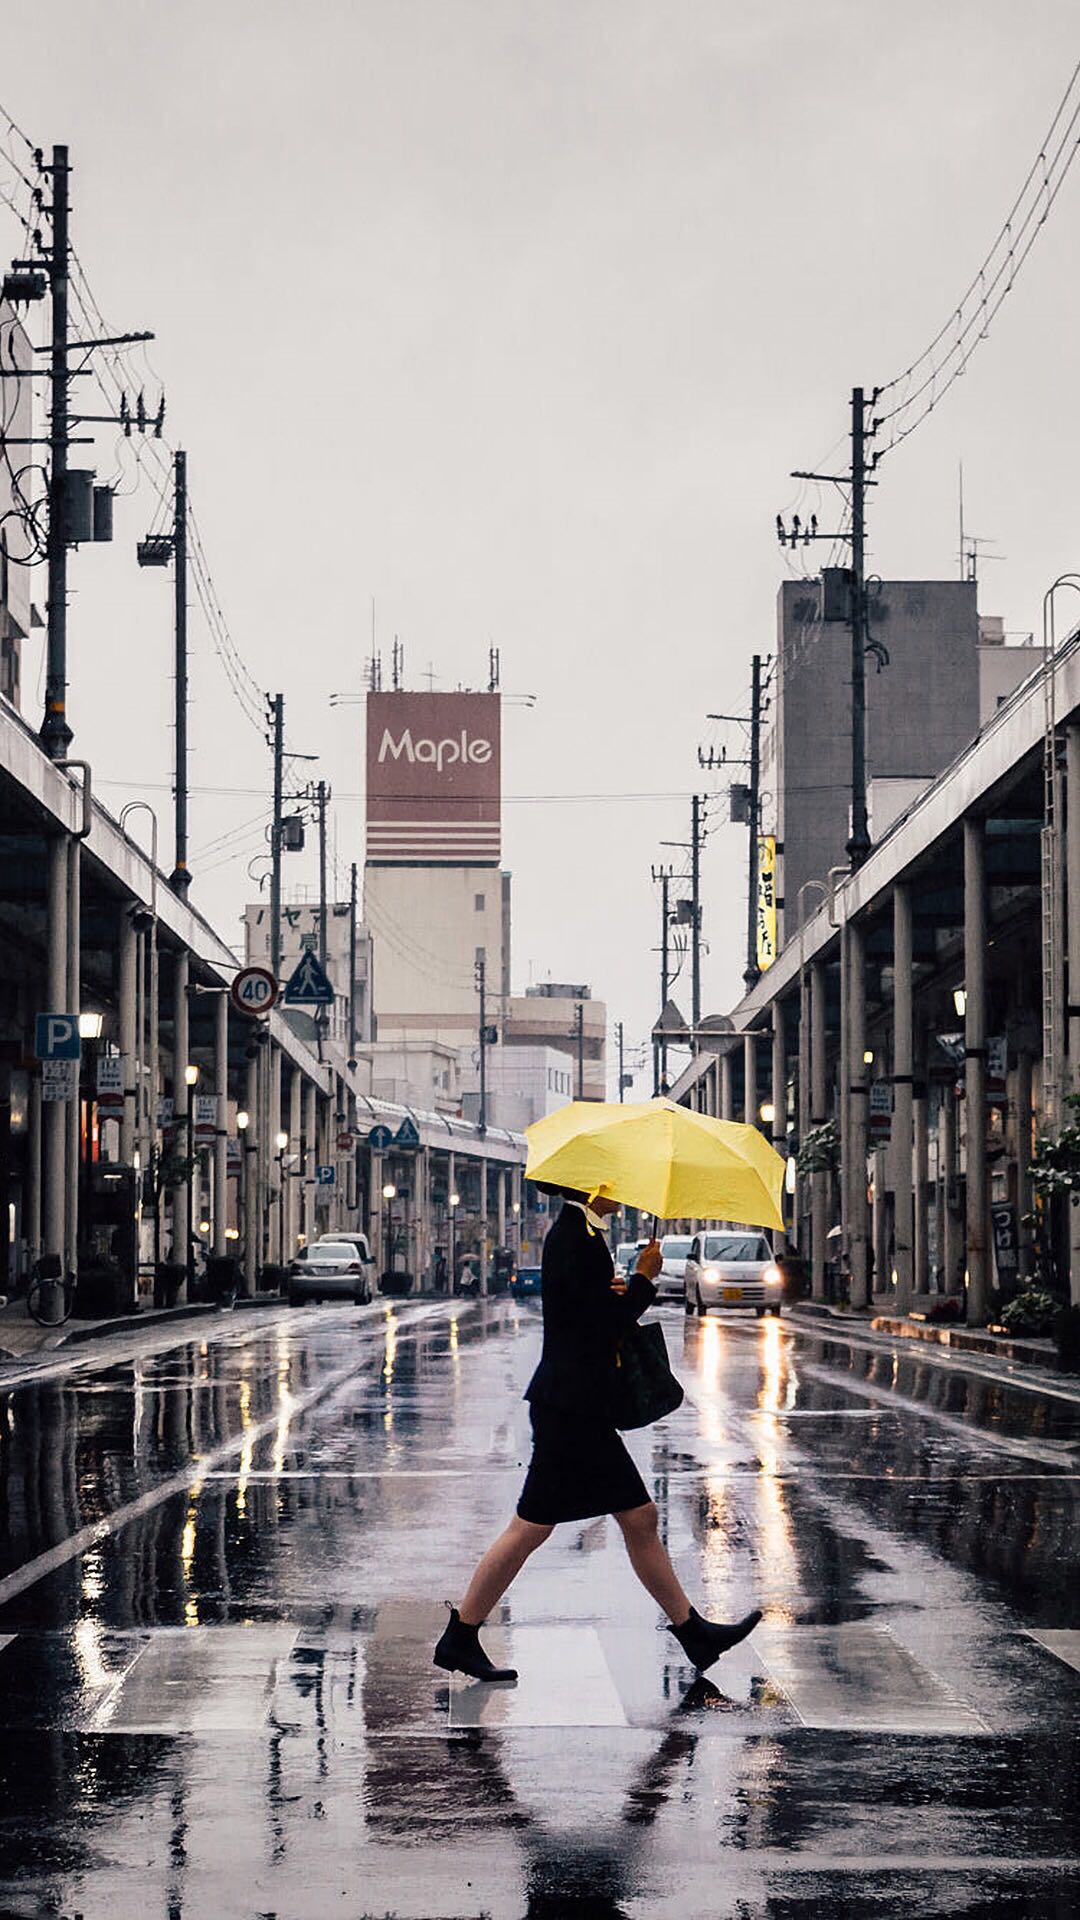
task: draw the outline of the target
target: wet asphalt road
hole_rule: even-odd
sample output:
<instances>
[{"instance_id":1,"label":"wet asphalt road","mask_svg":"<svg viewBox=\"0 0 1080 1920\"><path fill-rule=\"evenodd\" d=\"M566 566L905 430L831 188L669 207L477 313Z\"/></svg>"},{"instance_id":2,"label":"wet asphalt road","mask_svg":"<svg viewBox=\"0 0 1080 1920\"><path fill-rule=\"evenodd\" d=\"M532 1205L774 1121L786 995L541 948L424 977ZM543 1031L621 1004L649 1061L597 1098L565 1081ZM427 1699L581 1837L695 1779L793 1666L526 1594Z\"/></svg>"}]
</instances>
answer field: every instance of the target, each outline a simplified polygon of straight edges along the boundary
<instances>
[{"instance_id":1,"label":"wet asphalt road","mask_svg":"<svg viewBox=\"0 0 1080 1920\"><path fill-rule=\"evenodd\" d=\"M220 1318L212 1338L145 1345L136 1357L52 1364L0 1389L0 1916L173 1917L445 1916L820 1920L862 1915L1071 1916L1080 1911L1078 1810L1080 1391L1030 1392L987 1366L756 1320L662 1321L688 1396L680 1413L632 1441L682 1578L702 1610L723 1617L760 1604L766 1619L750 1641L697 1683L628 1569L612 1522L564 1526L523 1573L487 1642L522 1668L516 1690L453 1683L430 1666L430 1645L477 1555L512 1509L524 1468L528 1423L519 1397L539 1344L531 1306L421 1302Z\"/></svg>"}]
</instances>

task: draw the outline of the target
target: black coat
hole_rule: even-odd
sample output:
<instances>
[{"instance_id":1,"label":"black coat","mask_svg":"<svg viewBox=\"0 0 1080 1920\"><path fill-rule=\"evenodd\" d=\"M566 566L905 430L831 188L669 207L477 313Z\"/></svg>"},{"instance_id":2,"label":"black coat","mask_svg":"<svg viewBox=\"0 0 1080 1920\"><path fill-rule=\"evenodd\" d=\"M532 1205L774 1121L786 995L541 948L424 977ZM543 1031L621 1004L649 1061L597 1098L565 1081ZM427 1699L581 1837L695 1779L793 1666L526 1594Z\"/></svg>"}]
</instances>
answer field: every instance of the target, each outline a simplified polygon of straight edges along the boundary
<instances>
[{"instance_id":1,"label":"black coat","mask_svg":"<svg viewBox=\"0 0 1080 1920\"><path fill-rule=\"evenodd\" d=\"M535 1408L609 1422L612 1414L618 1339L638 1320L657 1295L651 1281L637 1274L629 1278L625 1294L612 1289L613 1263L605 1236L590 1229L582 1209L566 1204L545 1239L542 1258L543 1345L541 1359L524 1396Z\"/></svg>"}]
</instances>

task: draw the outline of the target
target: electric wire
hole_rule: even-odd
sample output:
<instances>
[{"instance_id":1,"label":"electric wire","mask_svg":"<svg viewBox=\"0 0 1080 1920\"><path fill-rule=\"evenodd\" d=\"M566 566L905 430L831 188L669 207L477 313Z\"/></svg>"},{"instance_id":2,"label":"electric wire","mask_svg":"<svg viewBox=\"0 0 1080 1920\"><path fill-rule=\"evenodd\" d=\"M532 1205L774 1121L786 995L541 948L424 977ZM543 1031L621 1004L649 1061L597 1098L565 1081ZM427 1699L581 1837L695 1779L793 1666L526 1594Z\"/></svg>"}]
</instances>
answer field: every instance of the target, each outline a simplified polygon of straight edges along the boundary
<instances>
[{"instance_id":1,"label":"electric wire","mask_svg":"<svg viewBox=\"0 0 1080 1920\"><path fill-rule=\"evenodd\" d=\"M1080 66L1078 62L1029 172L985 258L952 313L928 345L904 371L878 389L876 398L898 392L896 403L874 417L874 432L892 424L887 440L876 450L875 462L899 445L926 419L965 370L978 344L988 336L990 325L1013 286L1071 170L1080 141L1077 125L1080 120ZM1046 157L1059 125L1068 111L1069 116L1051 157Z\"/></svg>"}]
</instances>

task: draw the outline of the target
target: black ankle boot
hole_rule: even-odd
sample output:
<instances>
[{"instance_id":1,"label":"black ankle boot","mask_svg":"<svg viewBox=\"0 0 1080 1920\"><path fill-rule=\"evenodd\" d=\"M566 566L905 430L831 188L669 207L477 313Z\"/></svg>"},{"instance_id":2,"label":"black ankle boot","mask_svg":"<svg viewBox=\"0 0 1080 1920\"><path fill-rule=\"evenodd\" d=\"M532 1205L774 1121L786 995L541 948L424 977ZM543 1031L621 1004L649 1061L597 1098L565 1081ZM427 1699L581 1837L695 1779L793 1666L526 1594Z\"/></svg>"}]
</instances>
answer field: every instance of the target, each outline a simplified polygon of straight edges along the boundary
<instances>
[{"instance_id":1,"label":"black ankle boot","mask_svg":"<svg viewBox=\"0 0 1080 1920\"><path fill-rule=\"evenodd\" d=\"M490 1682L515 1682L518 1676L515 1669L495 1667L479 1643L479 1628L462 1622L456 1609L451 1608L449 1621L438 1642L433 1657L433 1663L446 1670L462 1672L478 1680Z\"/></svg>"},{"instance_id":2,"label":"black ankle boot","mask_svg":"<svg viewBox=\"0 0 1080 1920\"><path fill-rule=\"evenodd\" d=\"M692 1607L688 1620L681 1626L670 1625L668 1630L676 1637L688 1659L698 1672L704 1672L723 1654L749 1635L762 1618L761 1610L754 1610L732 1625L707 1621Z\"/></svg>"}]
</instances>

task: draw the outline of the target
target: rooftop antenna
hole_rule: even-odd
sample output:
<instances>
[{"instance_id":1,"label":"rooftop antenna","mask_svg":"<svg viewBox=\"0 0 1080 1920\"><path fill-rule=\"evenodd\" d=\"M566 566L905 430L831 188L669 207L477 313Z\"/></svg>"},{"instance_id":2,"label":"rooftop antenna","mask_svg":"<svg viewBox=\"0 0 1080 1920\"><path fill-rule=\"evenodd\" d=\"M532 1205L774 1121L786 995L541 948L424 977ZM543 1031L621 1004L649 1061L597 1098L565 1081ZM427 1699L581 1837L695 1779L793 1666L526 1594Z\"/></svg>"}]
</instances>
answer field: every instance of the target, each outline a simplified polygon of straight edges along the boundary
<instances>
[{"instance_id":1,"label":"rooftop antenna","mask_svg":"<svg viewBox=\"0 0 1080 1920\"><path fill-rule=\"evenodd\" d=\"M402 682L404 665L404 647L395 633L393 644L392 655L392 686L394 691L400 691Z\"/></svg>"},{"instance_id":2,"label":"rooftop antenna","mask_svg":"<svg viewBox=\"0 0 1080 1920\"><path fill-rule=\"evenodd\" d=\"M497 692L500 687L500 650L494 646L489 646L489 674L488 689L489 693Z\"/></svg>"}]
</instances>

